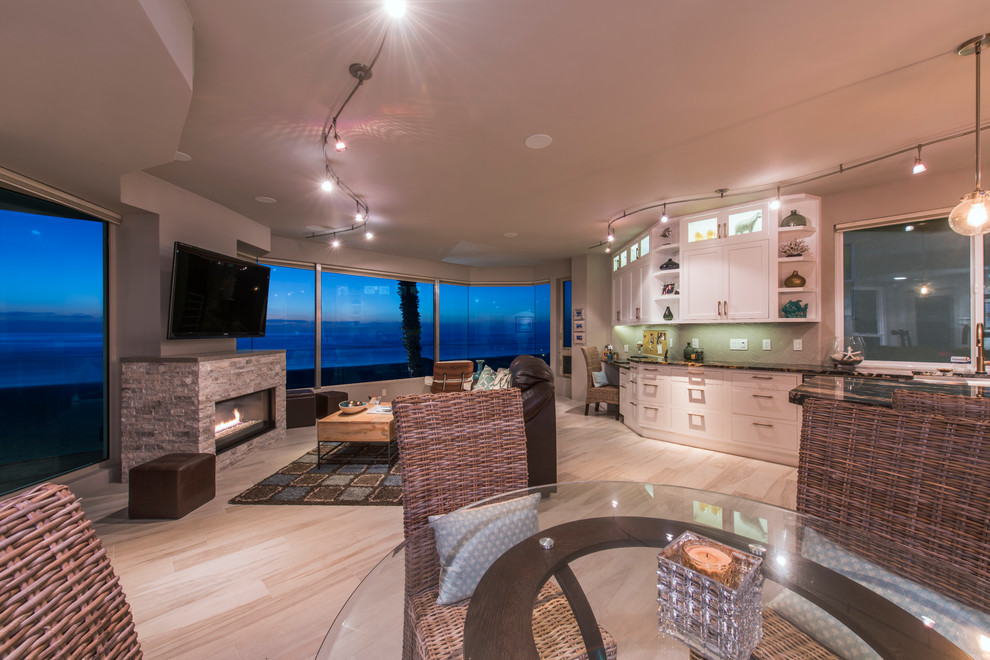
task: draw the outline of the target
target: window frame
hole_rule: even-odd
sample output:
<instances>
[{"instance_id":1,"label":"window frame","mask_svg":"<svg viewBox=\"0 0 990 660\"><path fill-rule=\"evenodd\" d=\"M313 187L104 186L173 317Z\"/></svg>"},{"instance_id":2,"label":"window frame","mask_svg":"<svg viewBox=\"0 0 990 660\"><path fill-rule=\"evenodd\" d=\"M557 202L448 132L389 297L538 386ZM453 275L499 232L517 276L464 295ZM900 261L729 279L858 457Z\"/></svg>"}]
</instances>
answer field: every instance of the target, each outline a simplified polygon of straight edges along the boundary
<instances>
[{"instance_id":1,"label":"window frame","mask_svg":"<svg viewBox=\"0 0 990 660\"><path fill-rule=\"evenodd\" d=\"M983 284L984 260L984 235L978 235L969 238L969 282L970 324L974 328L969 345L969 363L875 360L865 359L859 366L860 370L899 371L944 369L948 363L956 371L975 371L976 358L975 331L976 323L985 322L983 310L985 293ZM947 218L953 207L936 209L838 224L834 226L834 253L833 264L834 304L833 329L835 337L843 336L845 329L844 233L851 231ZM822 336L822 345L827 347L832 338Z\"/></svg>"}]
</instances>

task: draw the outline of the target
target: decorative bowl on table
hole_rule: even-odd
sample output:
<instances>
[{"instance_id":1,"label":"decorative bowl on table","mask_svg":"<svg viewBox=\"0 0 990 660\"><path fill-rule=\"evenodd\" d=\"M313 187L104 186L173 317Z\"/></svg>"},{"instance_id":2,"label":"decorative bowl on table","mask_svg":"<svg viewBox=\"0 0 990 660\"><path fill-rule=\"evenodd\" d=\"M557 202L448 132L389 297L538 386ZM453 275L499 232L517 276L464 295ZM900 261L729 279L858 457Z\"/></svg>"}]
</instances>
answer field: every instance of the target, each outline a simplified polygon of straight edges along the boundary
<instances>
[{"instance_id":1,"label":"decorative bowl on table","mask_svg":"<svg viewBox=\"0 0 990 660\"><path fill-rule=\"evenodd\" d=\"M342 414L355 414L366 410L369 404L366 402L362 402L351 400L339 402L339 408Z\"/></svg>"}]
</instances>

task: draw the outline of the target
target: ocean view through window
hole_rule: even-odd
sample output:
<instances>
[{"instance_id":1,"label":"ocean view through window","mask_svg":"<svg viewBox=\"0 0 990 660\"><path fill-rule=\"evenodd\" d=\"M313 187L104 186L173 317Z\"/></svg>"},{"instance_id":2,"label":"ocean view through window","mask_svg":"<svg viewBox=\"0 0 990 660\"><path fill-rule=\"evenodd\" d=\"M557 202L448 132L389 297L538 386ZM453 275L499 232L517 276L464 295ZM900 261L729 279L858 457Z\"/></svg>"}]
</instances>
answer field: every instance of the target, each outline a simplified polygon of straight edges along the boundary
<instances>
[{"instance_id":1,"label":"ocean view through window","mask_svg":"<svg viewBox=\"0 0 990 660\"><path fill-rule=\"evenodd\" d=\"M8 492L108 458L106 425L105 296L105 229L103 223L63 207L7 191L0 191L0 417L0 492Z\"/></svg>"}]
</instances>

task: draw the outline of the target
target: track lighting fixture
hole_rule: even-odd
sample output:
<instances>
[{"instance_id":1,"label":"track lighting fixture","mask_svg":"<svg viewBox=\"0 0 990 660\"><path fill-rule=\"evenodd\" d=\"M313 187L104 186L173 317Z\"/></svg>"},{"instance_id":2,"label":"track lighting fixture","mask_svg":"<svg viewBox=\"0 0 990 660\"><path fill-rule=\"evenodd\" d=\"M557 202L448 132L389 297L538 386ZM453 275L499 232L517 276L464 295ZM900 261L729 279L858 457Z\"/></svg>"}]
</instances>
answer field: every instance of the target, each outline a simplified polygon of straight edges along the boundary
<instances>
[{"instance_id":1,"label":"track lighting fixture","mask_svg":"<svg viewBox=\"0 0 990 660\"><path fill-rule=\"evenodd\" d=\"M334 236L331 242L331 246L336 248L340 246L340 240L335 236Z\"/></svg>"},{"instance_id":2,"label":"track lighting fixture","mask_svg":"<svg viewBox=\"0 0 990 660\"><path fill-rule=\"evenodd\" d=\"M611 252L611 248L610 245L606 245L605 249L605 253L607 254Z\"/></svg>"},{"instance_id":3,"label":"track lighting fixture","mask_svg":"<svg viewBox=\"0 0 990 660\"><path fill-rule=\"evenodd\" d=\"M365 236L366 240L370 240L374 237L373 233L369 230L370 231L366 231Z\"/></svg>"},{"instance_id":4,"label":"track lighting fixture","mask_svg":"<svg viewBox=\"0 0 990 660\"><path fill-rule=\"evenodd\" d=\"M405 0L385 0L385 8L388 14L395 18L401 18L406 13L406 4Z\"/></svg>"},{"instance_id":5,"label":"track lighting fixture","mask_svg":"<svg viewBox=\"0 0 990 660\"><path fill-rule=\"evenodd\" d=\"M924 172L928 169L922 160L921 153L922 145L919 144L917 148L917 155L915 158L914 165L912 171L913 174L919 174Z\"/></svg>"},{"instance_id":6,"label":"track lighting fixture","mask_svg":"<svg viewBox=\"0 0 990 660\"><path fill-rule=\"evenodd\" d=\"M666 208L666 203L663 204L663 209L662 214L660 220L663 223L668 223L669 221L669 216L667 215Z\"/></svg>"},{"instance_id":7,"label":"track lighting fixture","mask_svg":"<svg viewBox=\"0 0 990 660\"><path fill-rule=\"evenodd\" d=\"M770 203L770 208L775 210L780 208L781 204L780 197L780 186L777 186L777 195L775 199Z\"/></svg>"},{"instance_id":8,"label":"track lighting fixture","mask_svg":"<svg viewBox=\"0 0 990 660\"><path fill-rule=\"evenodd\" d=\"M980 114L981 78L980 59L982 48L986 46L990 47L990 34L985 34L972 38L958 47L958 55L975 54L976 68L976 115L975 138L976 145L975 171L976 187L974 191L962 197L962 201L949 214L949 223L952 230L962 235L973 236L990 233L990 192L984 191L981 186L981 137Z\"/></svg>"},{"instance_id":9,"label":"track lighting fixture","mask_svg":"<svg viewBox=\"0 0 990 660\"><path fill-rule=\"evenodd\" d=\"M333 191L334 187L332 178L328 174L325 179L321 183L321 189L326 192L330 192Z\"/></svg>"}]
</instances>

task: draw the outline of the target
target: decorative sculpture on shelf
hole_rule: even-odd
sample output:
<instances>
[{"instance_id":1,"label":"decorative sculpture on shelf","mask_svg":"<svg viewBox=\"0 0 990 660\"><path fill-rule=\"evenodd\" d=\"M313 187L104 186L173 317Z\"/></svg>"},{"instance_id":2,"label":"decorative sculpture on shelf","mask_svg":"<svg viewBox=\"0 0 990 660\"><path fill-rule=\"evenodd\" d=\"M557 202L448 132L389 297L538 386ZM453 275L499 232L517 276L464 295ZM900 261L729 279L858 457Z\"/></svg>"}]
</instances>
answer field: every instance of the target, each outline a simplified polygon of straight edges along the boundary
<instances>
[{"instance_id":1,"label":"decorative sculpture on shelf","mask_svg":"<svg viewBox=\"0 0 990 660\"><path fill-rule=\"evenodd\" d=\"M797 210L791 210L790 214L783 219L780 224L781 227L786 227L807 226L807 219L802 215L797 212Z\"/></svg>"},{"instance_id":2,"label":"decorative sculpture on shelf","mask_svg":"<svg viewBox=\"0 0 990 660\"><path fill-rule=\"evenodd\" d=\"M809 305L807 304L802 305L800 300L789 300L781 309L782 316L786 318L806 318Z\"/></svg>"},{"instance_id":3,"label":"decorative sculpture on shelf","mask_svg":"<svg viewBox=\"0 0 990 660\"><path fill-rule=\"evenodd\" d=\"M809 248L806 242L802 239L794 239L780 244L779 248L780 254L785 257L798 257L803 255L809 251Z\"/></svg>"}]
</instances>

